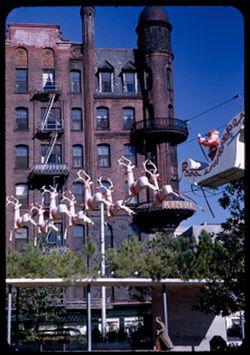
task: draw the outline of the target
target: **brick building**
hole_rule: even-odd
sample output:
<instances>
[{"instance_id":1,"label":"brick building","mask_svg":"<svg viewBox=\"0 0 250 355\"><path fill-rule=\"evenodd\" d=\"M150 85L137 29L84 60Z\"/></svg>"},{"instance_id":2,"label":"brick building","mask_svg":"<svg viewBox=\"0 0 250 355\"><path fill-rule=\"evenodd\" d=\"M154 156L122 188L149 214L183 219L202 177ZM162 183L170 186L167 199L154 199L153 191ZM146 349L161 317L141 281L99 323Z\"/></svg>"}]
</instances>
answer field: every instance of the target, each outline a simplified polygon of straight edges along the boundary
<instances>
[{"instance_id":1,"label":"brick building","mask_svg":"<svg viewBox=\"0 0 250 355\"><path fill-rule=\"evenodd\" d=\"M21 214L27 212L31 203L40 202L46 207L45 218L49 218L48 203L48 193L42 194L42 186L54 186L60 193L72 190L77 200L77 210L84 210L84 186L80 181L76 182L78 170L84 169L91 178L95 189L95 180L101 176L106 180L110 178L114 184L113 201L125 198L128 188L128 183L122 169L118 169L118 159L125 155L135 165L134 176L138 179L142 174L142 164L148 157L157 165L161 186L170 185L178 191L177 146L188 138L188 130L185 122L174 117L174 96L171 39L172 27L164 10L159 7L151 6L144 9L139 18L136 30L138 37L138 49L101 49L94 46L94 25L95 9L91 7L81 7L82 29L82 44L63 39L59 25L37 24L9 24L6 37L6 169L6 195L14 195L21 203ZM131 199L130 206L137 214L133 217L121 213L109 220L105 228L105 247L119 247L124 239L136 234L141 240L147 238L159 230L175 230L182 220L189 218L195 211L195 205L176 196L169 195L165 204L150 209L154 195L148 189ZM51 230L46 236L47 243L52 247L68 247L77 252L84 244L87 236L94 240L100 248L100 210L87 212L94 225L77 225L69 229L65 240L63 236L67 223L67 216L62 216L55 222L58 232ZM126 315L144 319L144 324L151 321L151 304L135 303L124 290L107 288L107 314L111 317L119 315L122 322L126 321ZM13 225L13 213L8 211L6 222L6 242L21 251L26 243L33 242L38 227L31 225L14 231L11 242L8 236ZM73 312L82 309L85 289L80 287L66 289L66 306ZM100 313L100 306L96 305L96 320ZM93 297L97 299L101 296L98 289Z\"/></svg>"}]
</instances>

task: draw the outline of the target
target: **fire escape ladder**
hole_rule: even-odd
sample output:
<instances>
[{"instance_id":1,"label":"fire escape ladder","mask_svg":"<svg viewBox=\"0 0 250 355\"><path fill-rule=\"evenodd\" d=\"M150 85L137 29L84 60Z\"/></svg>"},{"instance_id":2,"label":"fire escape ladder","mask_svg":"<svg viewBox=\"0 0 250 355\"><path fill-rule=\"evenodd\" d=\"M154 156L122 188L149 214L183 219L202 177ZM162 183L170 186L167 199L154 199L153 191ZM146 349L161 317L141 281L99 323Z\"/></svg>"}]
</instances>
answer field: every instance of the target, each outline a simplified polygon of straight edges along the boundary
<instances>
[{"instance_id":1,"label":"fire escape ladder","mask_svg":"<svg viewBox=\"0 0 250 355\"><path fill-rule=\"evenodd\" d=\"M56 93L51 93L49 96L49 101L44 114L43 119L41 126L41 130L43 131L45 127L52 107L56 96Z\"/></svg>"},{"instance_id":2,"label":"fire escape ladder","mask_svg":"<svg viewBox=\"0 0 250 355\"><path fill-rule=\"evenodd\" d=\"M47 164L52 152L56 142L58 135L58 133L52 133L52 137L48 148L44 159L44 164Z\"/></svg>"}]
</instances>

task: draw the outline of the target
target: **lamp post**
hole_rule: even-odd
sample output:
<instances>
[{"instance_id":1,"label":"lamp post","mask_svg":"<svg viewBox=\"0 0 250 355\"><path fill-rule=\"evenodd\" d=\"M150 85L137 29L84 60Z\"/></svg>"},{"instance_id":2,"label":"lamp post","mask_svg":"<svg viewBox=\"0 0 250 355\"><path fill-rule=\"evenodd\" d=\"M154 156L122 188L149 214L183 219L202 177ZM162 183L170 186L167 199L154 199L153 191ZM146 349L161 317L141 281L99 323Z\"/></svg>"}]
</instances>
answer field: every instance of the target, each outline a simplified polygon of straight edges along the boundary
<instances>
[{"instance_id":1,"label":"lamp post","mask_svg":"<svg viewBox=\"0 0 250 355\"><path fill-rule=\"evenodd\" d=\"M102 201L100 205L101 217L101 276L104 277L105 275L105 238L104 219L104 204ZM102 318L101 316L102 322L102 337L104 342L106 339L106 287L102 285L101 289L102 307Z\"/></svg>"}]
</instances>

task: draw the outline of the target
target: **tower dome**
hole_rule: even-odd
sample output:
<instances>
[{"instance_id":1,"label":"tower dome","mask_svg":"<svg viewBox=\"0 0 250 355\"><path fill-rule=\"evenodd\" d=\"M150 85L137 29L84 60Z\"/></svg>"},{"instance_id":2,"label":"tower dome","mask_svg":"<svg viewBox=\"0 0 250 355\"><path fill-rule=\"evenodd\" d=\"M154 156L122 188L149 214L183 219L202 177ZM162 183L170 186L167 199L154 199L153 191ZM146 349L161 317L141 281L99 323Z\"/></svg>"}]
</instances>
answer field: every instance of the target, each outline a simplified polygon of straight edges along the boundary
<instances>
[{"instance_id":1,"label":"tower dome","mask_svg":"<svg viewBox=\"0 0 250 355\"><path fill-rule=\"evenodd\" d=\"M157 22L164 22L169 24L169 21L166 13L163 8L162 8L159 6L148 6L144 8L139 17L138 24L138 26L144 26L148 23Z\"/></svg>"}]
</instances>

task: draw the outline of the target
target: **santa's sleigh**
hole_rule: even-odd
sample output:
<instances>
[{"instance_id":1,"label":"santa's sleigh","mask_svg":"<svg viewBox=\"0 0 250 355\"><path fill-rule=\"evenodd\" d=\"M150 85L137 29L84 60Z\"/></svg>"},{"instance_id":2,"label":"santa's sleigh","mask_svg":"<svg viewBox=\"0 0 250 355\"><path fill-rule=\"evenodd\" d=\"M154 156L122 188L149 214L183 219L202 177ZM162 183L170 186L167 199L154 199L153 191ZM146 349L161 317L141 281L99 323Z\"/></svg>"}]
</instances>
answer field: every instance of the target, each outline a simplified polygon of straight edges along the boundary
<instances>
[{"instance_id":1,"label":"santa's sleigh","mask_svg":"<svg viewBox=\"0 0 250 355\"><path fill-rule=\"evenodd\" d=\"M182 161L181 166L183 179L191 184L212 188L215 188L243 177L245 166L245 155L244 132L244 123L245 113L242 112L237 115L229 122L224 130L215 156L212 161L207 163L205 162L196 161L189 159Z\"/></svg>"}]
</instances>

